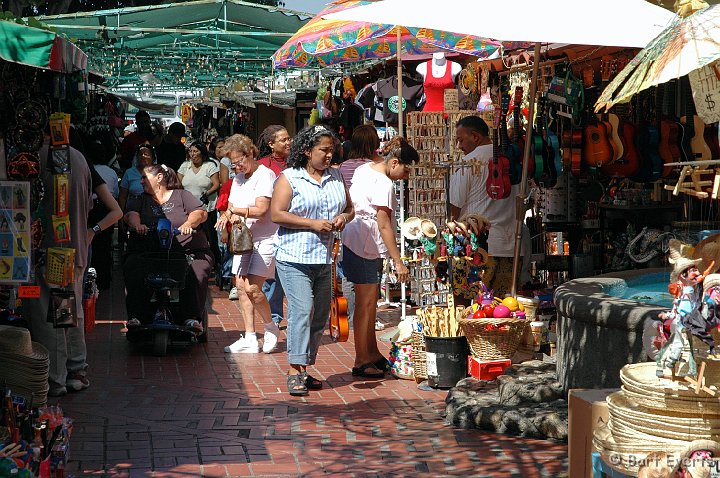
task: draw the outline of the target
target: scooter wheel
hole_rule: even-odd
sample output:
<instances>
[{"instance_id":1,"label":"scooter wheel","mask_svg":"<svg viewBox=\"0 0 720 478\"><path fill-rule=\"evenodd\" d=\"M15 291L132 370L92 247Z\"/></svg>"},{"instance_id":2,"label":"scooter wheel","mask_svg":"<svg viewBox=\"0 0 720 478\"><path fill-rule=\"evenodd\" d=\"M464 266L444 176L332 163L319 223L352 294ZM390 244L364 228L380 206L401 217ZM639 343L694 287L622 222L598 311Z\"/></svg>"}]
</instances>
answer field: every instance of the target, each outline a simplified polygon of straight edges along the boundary
<instances>
[{"instance_id":1,"label":"scooter wheel","mask_svg":"<svg viewBox=\"0 0 720 478\"><path fill-rule=\"evenodd\" d=\"M169 337L169 330L159 330L154 333L153 342L153 355L156 356L161 357L166 355Z\"/></svg>"}]
</instances>

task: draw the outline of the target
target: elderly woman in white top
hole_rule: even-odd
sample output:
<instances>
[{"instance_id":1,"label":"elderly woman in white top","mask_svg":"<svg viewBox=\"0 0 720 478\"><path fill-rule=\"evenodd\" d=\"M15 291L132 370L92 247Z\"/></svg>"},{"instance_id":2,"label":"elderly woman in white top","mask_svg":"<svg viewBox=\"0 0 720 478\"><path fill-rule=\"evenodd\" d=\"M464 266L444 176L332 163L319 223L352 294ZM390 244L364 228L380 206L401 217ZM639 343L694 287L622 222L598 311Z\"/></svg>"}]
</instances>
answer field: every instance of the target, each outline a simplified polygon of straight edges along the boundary
<instances>
[{"instance_id":1,"label":"elderly woman in white top","mask_svg":"<svg viewBox=\"0 0 720 478\"><path fill-rule=\"evenodd\" d=\"M270 353L276 348L279 332L279 328L271 319L270 305L262 291L262 286L266 278L275 276L274 240L278 227L270 219L270 203L275 175L271 170L257 162L257 149L247 136L236 134L226 139L221 153L228 158L236 174L232 184L227 208L218 220L217 227L223 231L228 223L232 224L244 220L252 233L254 246L253 251L248 254L234 256L232 270L237 277L237 286L238 298L243 311L245 330L245 335L224 349L229 353L259 353L259 346L255 330L255 316L259 317L265 325L263 352Z\"/></svg>"}]
</instances>

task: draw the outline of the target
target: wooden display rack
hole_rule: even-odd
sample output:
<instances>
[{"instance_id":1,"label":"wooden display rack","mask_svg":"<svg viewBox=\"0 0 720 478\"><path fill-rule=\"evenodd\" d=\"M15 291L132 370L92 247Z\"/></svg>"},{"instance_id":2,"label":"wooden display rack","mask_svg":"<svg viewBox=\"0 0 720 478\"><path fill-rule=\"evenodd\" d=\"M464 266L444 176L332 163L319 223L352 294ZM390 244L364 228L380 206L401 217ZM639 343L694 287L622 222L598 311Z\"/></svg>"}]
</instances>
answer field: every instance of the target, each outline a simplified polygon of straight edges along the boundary
<instances>
[{"instance_id":1,"label":"wooden display rack","mask_svg":"<svg viewBox=\"0 0 720 478\"><path fill-rule=\"evenodd\" d=\"M664 166L682 166L679 177L675 185L665 185L665 190L671 190L674 196L684 193L701 199L705 199L709 197L717 200L720 189L720 160L708 160L706 161L694 161L690 163L668 163ZM712 186L709 193L707 191L708 186ZM708 166L717 166L714 168L708 168Z\"/></svg>"}]
</instances>

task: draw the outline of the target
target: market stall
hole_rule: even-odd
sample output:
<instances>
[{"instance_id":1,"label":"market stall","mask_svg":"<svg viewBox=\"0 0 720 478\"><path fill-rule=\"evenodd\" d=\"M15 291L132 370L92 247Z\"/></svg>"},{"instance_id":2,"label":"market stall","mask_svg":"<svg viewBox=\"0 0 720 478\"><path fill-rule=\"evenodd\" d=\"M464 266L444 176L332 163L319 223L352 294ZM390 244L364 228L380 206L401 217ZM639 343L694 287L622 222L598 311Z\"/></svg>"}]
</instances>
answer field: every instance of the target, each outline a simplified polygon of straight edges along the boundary
<instances>
[{"instance_id":1,"label":"market stall","mask_svg":"<svg viewBox=\"0 0 720 478\"><path fill-rule=\"evenodd\" d=\"M48 349L48 342L41 343L41 329L60 330L71 328L83 335L83 305L87 248L78 249L78 237L87 236L87 212L82 218L72 206L74 201L82 201L72 177L79 175L77 158L69 149L71 123L87 124L89 109L87 63L86 55L72 43L50 31L0 20L0 74L3 80L0 89L0 104L4 112L0 125L0 361L0 391L2 395L0 442L0 475L5 476L48 476L52 473L60 473L66 463L72 424L59 407L47 406L52 365L58 361L57 349ZM54 305L44 316L33 313L32 304L44 297Z\"/></svg>"}]
</instances>

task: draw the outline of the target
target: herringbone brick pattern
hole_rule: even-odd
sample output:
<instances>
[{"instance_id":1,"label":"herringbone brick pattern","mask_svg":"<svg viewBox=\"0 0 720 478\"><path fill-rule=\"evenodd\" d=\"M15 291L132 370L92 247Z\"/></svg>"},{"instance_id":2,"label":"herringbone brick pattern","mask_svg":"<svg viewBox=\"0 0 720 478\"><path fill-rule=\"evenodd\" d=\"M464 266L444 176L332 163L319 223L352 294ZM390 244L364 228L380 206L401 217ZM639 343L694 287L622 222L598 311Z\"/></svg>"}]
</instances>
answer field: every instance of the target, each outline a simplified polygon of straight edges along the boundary
<instances>
[{"instance_id":1,"label":"herringbone brick pattern","mask_svg":"<svg viewBox=\"0 0 720 478\"><path fill-rule=\"evenodd\" d=\"M75 421L70 466L65 475L111 477L160 477L337 476L380 477L410 476L553 477L565 476L567 445L457 429L445 425L442 416L446 391L420 391L414 382L389 378L385 380L358 380L350 375L353 352L352 335L348 343L335 344L326 339L312 374L326 381L325 389L302 398L289 397L284 376L286 365L284 331L278 353L225 355L222 348L235 340L242 326L239 307L214 287L208 344L172 348L166 357L153 357L148 349L130 346L121 331L125 319L122 287L117 279L115 289L102 293L97 305L98 324L88 337L91 388L59 399L60 404Z\"/></svg>"}]
</instances>

